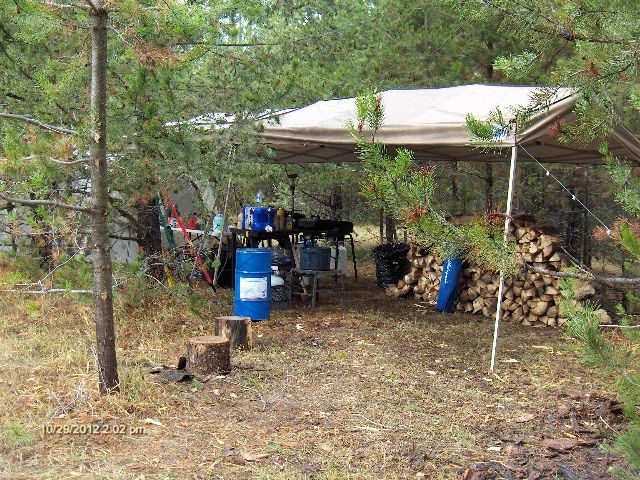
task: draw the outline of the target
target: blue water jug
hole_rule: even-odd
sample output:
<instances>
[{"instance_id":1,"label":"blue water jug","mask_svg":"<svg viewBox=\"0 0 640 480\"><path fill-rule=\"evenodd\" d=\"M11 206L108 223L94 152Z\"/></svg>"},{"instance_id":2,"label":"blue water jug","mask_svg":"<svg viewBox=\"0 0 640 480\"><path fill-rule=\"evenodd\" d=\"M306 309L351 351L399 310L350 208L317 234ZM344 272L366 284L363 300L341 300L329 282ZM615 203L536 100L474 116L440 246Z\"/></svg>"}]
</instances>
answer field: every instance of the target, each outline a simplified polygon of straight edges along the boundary
<instances>
[{"instance_id":1,"label":"blue water jug","mask_svg":"<svg viewBox=\"0 0 640 480\"><path fill-rule=\"evenodd\" d=\"M275 217L278 210L272 207L255 207L253 214L253 230L259 232L271 232L275 230Z\"/></svg>"},{"instance_id":2,"label":"blue water jug","mask_svg":"<svg viewBox=\"0 0 640 480\"><path fill-rule=\"evenodd\" d=\"M243 215L242 220L242 227L246 230L252 230L258 232L269 232L275 230L275 218L277 209L272 207L244 206L242 211Z\"/></svg>"}]
</instances>

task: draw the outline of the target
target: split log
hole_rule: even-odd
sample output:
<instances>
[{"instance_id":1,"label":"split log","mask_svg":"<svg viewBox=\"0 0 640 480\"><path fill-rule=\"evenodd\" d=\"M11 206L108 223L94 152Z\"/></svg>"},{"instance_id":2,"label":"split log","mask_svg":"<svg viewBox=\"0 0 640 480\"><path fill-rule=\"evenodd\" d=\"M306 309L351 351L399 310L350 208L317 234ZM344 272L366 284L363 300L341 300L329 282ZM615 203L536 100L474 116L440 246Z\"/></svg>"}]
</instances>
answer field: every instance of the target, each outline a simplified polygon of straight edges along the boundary
<instances>
[{"instance_id":1,"label":"split log","mask_svg":"<svg viewBox=\"0 0 640 480\"><path fill-rule=\"evenodd\" d=\"M560 294L560 290L552 285L548 285L545 290L545 294L547 294L552 296L556 296Z\"/></svg>"},{"instance_id":2,"label":"split log","mask_svg":"<svg viewBox=\"0 0 640 480\"><path fill-rule=\"evenodd\" d=\"M484 303L482 298L481 297L477 297L472 303L472 313L477 313L481 311L484 306Z\"/></svg>"},{"instance_id":3,"label":"split log","mask_svg":"<svg viewBox=\"0 0 640 480\"><path fill-rule=\"evenodd\" d=\"M516 240L515 251L516 258L529 263L522 265L526 268L521 276L506 279L502 306L503 318L509 321L538 326L547 325L562 325L566 320L560 317L559 306L562 297L559 286L559 279L553 276L557 272L560 277L568 274L561 271L568 264L566 254L561 251L561 240L556 236L544 232L537 223L527 219L515 219L510 229L510 235ZM387 289L386 294L396 297L408 295L431 302L437 298L442 272L442 260L412 244L408 256L412 269L395 285ZM499 276L498 272L491 272L474 265L464 265L458 284L459 297L454 309L470 313L478 313L492 317L495 313ZM577 289L576 296L579 300L593 294L593 288L587 286Z\"/></svg>"},{"instance_id":4,"label":"split log","mask_svg":"<svg viewBox=\"0 0 640 480\"><path fill-rule=\"evenodd\" d=\"M534 305L531 305L530 314L532 314L538 316L543 316L546 312L548 308L548 302L546 302L538 300L534 300Z\"/></svg>"},{"instance_id":5,"label":"split log","mask_svg":"<svg viewBox=\"0 0 640 480\"><path fill-rule=\"evenodd\" d=\"M201 336L188 338L187 349L187 364L186 369L189 374L201 378L216 374L224 374L229 373L231 369L230 362L230 344L227 338L219 336Z\"/></svg>"},{"instance_id":6,"label":"split log","mask_svg":"<svg viewBox=\"0 0 640 480\"><path fill-rule=\"evenodd\" d=\"M250 350L253 346L252 329L252 322L249 317L231 316L221 316L215 318L215 335L225 337L229 340L230 348L233 349Z\"/></svg>"}]
</instances>

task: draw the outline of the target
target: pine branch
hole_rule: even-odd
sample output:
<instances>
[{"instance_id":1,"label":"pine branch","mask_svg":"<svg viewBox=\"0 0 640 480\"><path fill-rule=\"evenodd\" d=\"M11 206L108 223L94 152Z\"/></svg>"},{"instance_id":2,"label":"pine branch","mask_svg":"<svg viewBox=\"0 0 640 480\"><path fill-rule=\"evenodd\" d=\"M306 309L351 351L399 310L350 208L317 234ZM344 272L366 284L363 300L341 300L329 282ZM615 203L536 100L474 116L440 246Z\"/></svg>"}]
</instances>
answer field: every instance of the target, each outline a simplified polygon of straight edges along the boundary
<instances>
[{"instance_id":1,"label":"pine branch","mask_svg":"<svg viewBox=\"0 0 640 480\"><path fill-rule=\"evenodd\" d=\"M109 202L112 206L120 215L128 220L132 226L137 226L139 222L137 218L133 215L118 205L118 203L120 200L112 196L109 196L108 199Z\"/></svg>"},{"instance_id":2,"label":"pine branch","mask_svg":"<svg viewBox=\"0 0 640 480\"><path fill-rule=\"evenodd\" d=\"M90 158L84 158L76 160L66 161L68 160L62 160L56 159L50 156L48 160L58 164L65 165L74 165L88 162ZM26 161L32 160L38 157L34 155L29 155L31 156L22 157L21 160ZM80 192L76 191L73 193L86 193L84 192Z\"/></svg>"},{"instance_id":3,"label":"pine branch","mask_svg":"<svg viewBox=\"0 0 640 480\"><path fill-rule=\"evenodd\" d=\"M277 46L282 46L284 43L276 42L267 42L245 43L211 43L204 41L194 40L196 41L190 41L176 42L170 46L183 46L202 45L206 45L212 47L238 47L242 48L249 47ZM309 46L304 43L293 42L296 44L303 46Z\"/></svg>"},{"instance_id":4,"label":"pine branch","mask_svg":"<svg viewBox=\"0 0 640 480\"><path fill-rule=\"evenodd\" d=\"M54 1L50 0L42 0L42 4L45 5L60 9L71 9L76 10L74 9L88 10L88 7L80 5L72 4L66 4L58 3Z\"/></svg>"},{"instance_id":5,"label":"pine branch","mask_svg":"<svg viewBox=\"0 0 640 480\"><path fill-rule=\"evenodd\" d=\"M72 165L84 163L86 163L90 160L87 158L70 161L67 161L55 159L51 157L48 159L52 161L55 163L63 165Z\"/></svg>"},{"instance_id":6,"label":"pine branch","mask_svg":"<svg viewBox=\"0 0 640 480\"><path fill-rule=\"evenodd\" d=\"M43 206L48 206L70 210L77 211L85 213L93 213L92 209L88 207L83 207L78 205L74 205L68 204L61 202L49 200L35 200L16 198L9 197L3 194L0 194L0 198L8 202L16 204L21 205L32 207Z\"/></svg>"},{"instance_id":7,"label":"pine branch","mask_svg":"<svg viewBox=\"0 0 640 480\"><path fill-rule=\"evenodd\" d=\"M113 234L109 234L109 238L117 240L125 241L129 241L138 242L138 239L134 237L130 236L126 236Z\"/></svg>"},{"instance_id":8,"label":"pine branch","mask_svg":"<svg viewBox=\"0 0 640 480\"><path fill-rule=\"evenodd\" d=\"M62 127L46 124L38 120L22 115L15 114L4 112L0 112L0 118L7 118L7 119L20 121L37 126L46 130L52 131L56 133L71 135L75 135L78 133L74 130Z\"/></svg>"},{"instance_id":9,"label":"pine branch","mask_svg":"<svg viewBox=\"0 0 640 480\"><path fill-rule=\"evenodd\" d=\"M25 294L39 294L60 293L83 294L93 294L93 290L80 290L56 288L50 288L52 289L36 290L26 290L12 289L0 290L0 292L4 293Z\"/></svg>"},{"instance_id":10,"label":"pine branch","mask_svg":"<svg viewBox=\"0 0 640 480\"><path fill-rule=\"evenodd\" d=\"M522 261L521 266L526 270L550 276L556 278L572 278L607 284L640 285L640 277L611 277L599 276L592 273L586 274L578 274L580 273L562 271L562 272L548 270Z\"/></svg>"},{"instance_id":11,"label":"pine branch","mask_svg":"<svg viewBox=\"0 0 640 480\"><path fill-rule=\"evenodd\" d=\"M621 45L632 45L636 40L630 39L590 36L570 31L565 28L556 20L542 14L541 10L535 10L531 7L520 2L515 1L514 3L526 11L545 21L552 29L550 30L538 28L532 25L530 28L537 33L547 36L555 36L570 42L581 41L589 43ZM508 17L519 17L518 13L500 6L490 1L486 4L496 9Z\"/></svg>"},{"instance_id":12,"label":"pine branch","mask_svg":"<svg viewBox=\"0 0 640 480\"><path fill-rule=\"evenodd\" d=\"M88 5L88 7L94 14L97 13L98 13L98 9L95 5L91 0L85 0Z\"/></svg>"}]
</instances>

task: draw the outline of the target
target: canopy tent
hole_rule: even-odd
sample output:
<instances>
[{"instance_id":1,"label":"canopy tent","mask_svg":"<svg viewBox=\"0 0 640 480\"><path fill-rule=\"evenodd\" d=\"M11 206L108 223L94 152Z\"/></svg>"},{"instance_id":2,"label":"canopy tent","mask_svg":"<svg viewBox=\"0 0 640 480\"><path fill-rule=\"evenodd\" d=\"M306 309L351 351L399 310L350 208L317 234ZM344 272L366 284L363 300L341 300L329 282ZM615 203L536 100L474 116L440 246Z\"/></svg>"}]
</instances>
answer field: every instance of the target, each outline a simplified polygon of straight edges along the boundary
<instances>
[{"instance_id":1,"label":"canopy tent","mask_svg":"<svg viewBox=\"0 0 640 480\"><path fill-rule=\"evenodd\" d=\"M509 182L505 214L504 239L506 243L510 225L518 147L526 147L526 152L539 161L558 163L602 163L603 159L596 145L572 145L560 142L557 137L558 127L576 121L573 111L577 98L570 89L556 88L543 107L536 108L540 87L522 86L469 85L447 88L385 91L381 93L385 115L376 139L390 148L405 147L413 150L415 162L454 161L485 162L510 160ZM266 121L260 134L263 140L275 153L272 161L279 163L336 163L357 161L354 141L347 131L346 124L356 121L356 104L354 98L318 102ZM479 120L489 120L496 109L500 110L509 127L497 126L492 149L481 149L473 143L466 121L468 114ZM640 142L624 125L617 125L610 131L608 142L610 153L640 164ZM490 370L495 370L504 285L504 272L500 272ZM517 132L511 119L524 108L535 109L521 132Z\"/></svg>"},{"instance_id":2,"label":"canopy tent","mask_svg":"<svg viewBox=\"0 0 640 480\"><path fill-rule=\"evenodd\" d=\"M497 150L483 151L474 146L465 122L468 113L480 120L486 120L498 107L508 121L517 109L534 104L539 87L523 86L467 85L447 88L384 91L381 95L385 113L383 125L376 139L390 147L405 146L413 151L417 162L450 161L469 161L474 162L505 161L509 154L508 148L517 144L525 146L530 153L541 161L559 163L602 163L602 158L595 145L582 146L562 144L548 129L558 123L567 124L575 120L572 112L576 99L569 89L559 88L547 106L538 110L521 133L510 131L496 141ZM355 98L349 98L317 102L266 121L260 134L264 142L275 151L274 163L336 163L357 161L354 151L354 143L346 129L347 122L356 122ZM640 163L640 142L622 124L612 130L609 140L611 153L629 158Z\"/></svg>"}]
</instances>

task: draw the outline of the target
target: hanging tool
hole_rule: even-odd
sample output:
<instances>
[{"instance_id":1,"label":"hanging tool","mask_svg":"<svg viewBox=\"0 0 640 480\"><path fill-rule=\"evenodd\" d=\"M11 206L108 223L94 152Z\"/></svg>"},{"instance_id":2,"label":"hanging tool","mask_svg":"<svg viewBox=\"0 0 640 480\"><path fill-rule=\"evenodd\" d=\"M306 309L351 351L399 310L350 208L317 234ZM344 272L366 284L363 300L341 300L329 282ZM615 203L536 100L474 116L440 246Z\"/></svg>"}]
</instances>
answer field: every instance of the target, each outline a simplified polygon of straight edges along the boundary
<instances>
[{"instance_id":1,"label":"hanging tool","mask_svg":"<svg viewBox=\"0 0 640 480\"><path fill-rule=\"evenodd\" d=\"M188 233L180 216L179 215L175 206L171 201L168 195L165 192L164 197L166 202L170 209L172 214L176 219L181 230L191 250L191 253L194 257L196 262L202 271L208 284L212 286L215 290L212 279L201 257L198 253Z\"/></svg>"},{"instance_id":2,"label":"hanging tool","mask_svg":"<svg viewBox=\"0 0 640 480\"><path fill-rule=\"evenodd\" d=\"M174 250L176 248L175 239L171 227L167 224L167 220L164 214L163 208L164 208L161 197L157 205L159 218L165 234L167 241L170 250Z\"/></svg>"}]
</instances>

